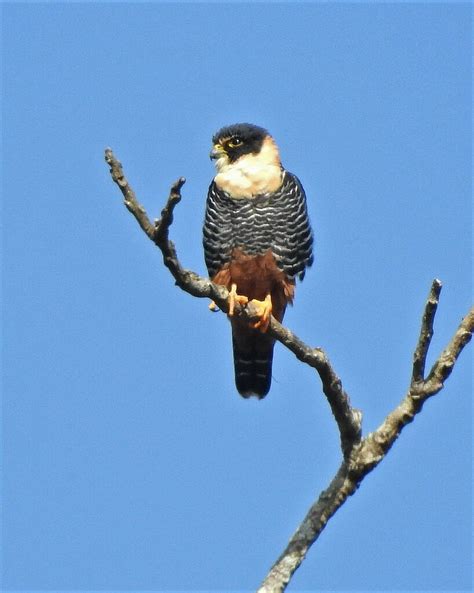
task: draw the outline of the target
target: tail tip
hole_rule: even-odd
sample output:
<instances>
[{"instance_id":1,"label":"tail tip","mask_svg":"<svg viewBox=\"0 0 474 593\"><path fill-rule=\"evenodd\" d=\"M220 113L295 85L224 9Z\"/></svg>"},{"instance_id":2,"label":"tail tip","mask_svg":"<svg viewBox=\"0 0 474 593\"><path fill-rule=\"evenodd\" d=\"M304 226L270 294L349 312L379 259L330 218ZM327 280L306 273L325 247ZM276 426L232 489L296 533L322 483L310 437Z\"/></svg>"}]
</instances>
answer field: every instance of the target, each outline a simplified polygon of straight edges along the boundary
<instances>
[{"instance_id":1,"label":"tail tip","mask_svg":"<svg viewBox=\"0 0 474 593\"><path fill-rule=\"evenodd\" d=\"M258 390L254 388L250 388L240 389L238 386L237 389L239 393L243 398L248 399L254 397L259 400L263 399L268 394L269 388L264 390L258 391Z\"/></svg>"},{"instance_id":2,"label":"tail tip","mask_svg":"<svg viewBox=\"0 0 474 593\"><path fill-rule=\"evenodd\" d=\"M236 386L239 393L242 397L247 399L255 396L258 399L263 399L269 392L271 384L271 374L267 375L264 377L257 377L244 373L236 373Z\"/></svg>"}]
</instances>

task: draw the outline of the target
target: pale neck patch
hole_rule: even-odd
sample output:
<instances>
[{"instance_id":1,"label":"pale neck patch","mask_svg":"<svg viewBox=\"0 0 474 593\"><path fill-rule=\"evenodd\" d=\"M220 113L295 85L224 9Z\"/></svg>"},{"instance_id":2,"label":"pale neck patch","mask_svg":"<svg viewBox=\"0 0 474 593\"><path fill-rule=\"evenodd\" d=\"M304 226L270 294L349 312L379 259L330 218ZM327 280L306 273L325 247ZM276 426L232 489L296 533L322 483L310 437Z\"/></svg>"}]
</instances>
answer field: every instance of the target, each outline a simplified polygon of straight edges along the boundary
<instances>
[{"instance_id":1,"label":"pale neck patch","mask_svg":"<svg viewBox=\"0 0 474 593\"><path fill-rule=\"evenodd\" d=\"M264 140L260 152L256 154L246 154L231 164L225 154L216 161L217 174L214 179L218 187L234 198L250 198L258 195L275 192L282 185L282 173L279 152L275 142L271 136L267 136Z\"/></svg>"}]
</instances>

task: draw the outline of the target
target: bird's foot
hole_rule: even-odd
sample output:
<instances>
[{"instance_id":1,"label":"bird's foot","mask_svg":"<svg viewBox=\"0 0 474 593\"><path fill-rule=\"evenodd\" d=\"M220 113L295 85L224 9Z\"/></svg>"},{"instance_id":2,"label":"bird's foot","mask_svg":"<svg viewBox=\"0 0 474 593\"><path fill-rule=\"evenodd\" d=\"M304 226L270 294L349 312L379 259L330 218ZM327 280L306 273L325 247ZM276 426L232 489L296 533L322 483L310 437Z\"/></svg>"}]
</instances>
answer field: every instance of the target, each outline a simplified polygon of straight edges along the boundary
<instances>
[{"instance_id":1,"label":"bird's foot","mask_svg":"<svg viewBox=\"0 0 474 593\"><path fill-rule=\"evenodd\" d=\"M250 302L256 309L255 313L260 319L250 325L255 329L259 329L263 333L267 331L270 324L271 317L272 313L272 303L271 296L272 295L268 294L263 302L256 299L251 300Z\"/></svg>"},{"instance_id":2,"label":"bird's foot","mask_svg":"<svg viewBox=\"0 0 474 593\"><path fill-rule=\"evenodd\" d=\"M245 306L248 302L248 298L246 296L237 294L237 285L234 283L232 283L228 298L229 306L228 316L234 316L235 302Z\"/></svg>"}]
</instances>

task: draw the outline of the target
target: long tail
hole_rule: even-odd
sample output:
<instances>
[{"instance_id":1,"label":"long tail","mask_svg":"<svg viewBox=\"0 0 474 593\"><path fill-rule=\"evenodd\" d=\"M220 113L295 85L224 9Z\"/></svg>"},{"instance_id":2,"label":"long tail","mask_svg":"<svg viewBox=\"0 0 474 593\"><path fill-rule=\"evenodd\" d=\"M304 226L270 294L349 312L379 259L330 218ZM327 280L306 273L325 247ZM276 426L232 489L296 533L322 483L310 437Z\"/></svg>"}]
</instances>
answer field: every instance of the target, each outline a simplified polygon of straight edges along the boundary
<instances>
[{"instance_id":1,"label":"long tail","mask_svg":"<svg viewBox=\"0 0 474 593\"><path fill-rule=\"evenodd\" d=\"M275 340L258 330L248 327L248 325L237 320L232 320L232 331L235 377L236 388L243 397L247 398L253 395L261 399L268 393L271 385L273 352Z\"/></svg>"}]
</instances>

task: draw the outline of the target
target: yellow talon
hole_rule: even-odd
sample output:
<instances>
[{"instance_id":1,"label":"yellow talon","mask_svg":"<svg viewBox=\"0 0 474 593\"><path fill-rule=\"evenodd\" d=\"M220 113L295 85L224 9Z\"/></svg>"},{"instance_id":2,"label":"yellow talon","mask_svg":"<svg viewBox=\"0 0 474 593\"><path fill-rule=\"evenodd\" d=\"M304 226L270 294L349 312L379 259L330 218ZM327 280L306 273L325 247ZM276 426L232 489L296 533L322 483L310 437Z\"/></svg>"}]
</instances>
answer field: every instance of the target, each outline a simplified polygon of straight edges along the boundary
<instances>
[{"instance_id":1,"label":"yellow talon","mask_svg":"<svg viewBox=\"0 0 474 593\"><path fill-rule=\"evenodd\" d=\"M229 295L228 299L229 303L229 307L228 316L233 316L236 302L242 305L246 305L248 303L248 299L246 296L237 294L237 286L234 282L231 285L231 290L229 291Z\"/></svg>"},{"instance_id":2,"label":"yellow talon","mask_svg":"<svg viewBox=\"0 0 474 593\"><path fill-rule=\"evenodd\" d=\"M210 301L212 302L209 305L209 310L213 312L217 312L220 310L214 301Z\"/></svg>"},{"instance_id":3,"label":"yellow talon","mask_svg":"<svg viewBox=\"0 0 474 593\"><path fill-rule=\"evenodd\" d=\"M256 313L260 318L259 320L251 325L253 328L258 329L262 332L266 332L269 326L272 313L272 303L271 296L272 295L268 294L263 302L255 299L249 302L258 308Z\"/></svg>"}]
</instances>

